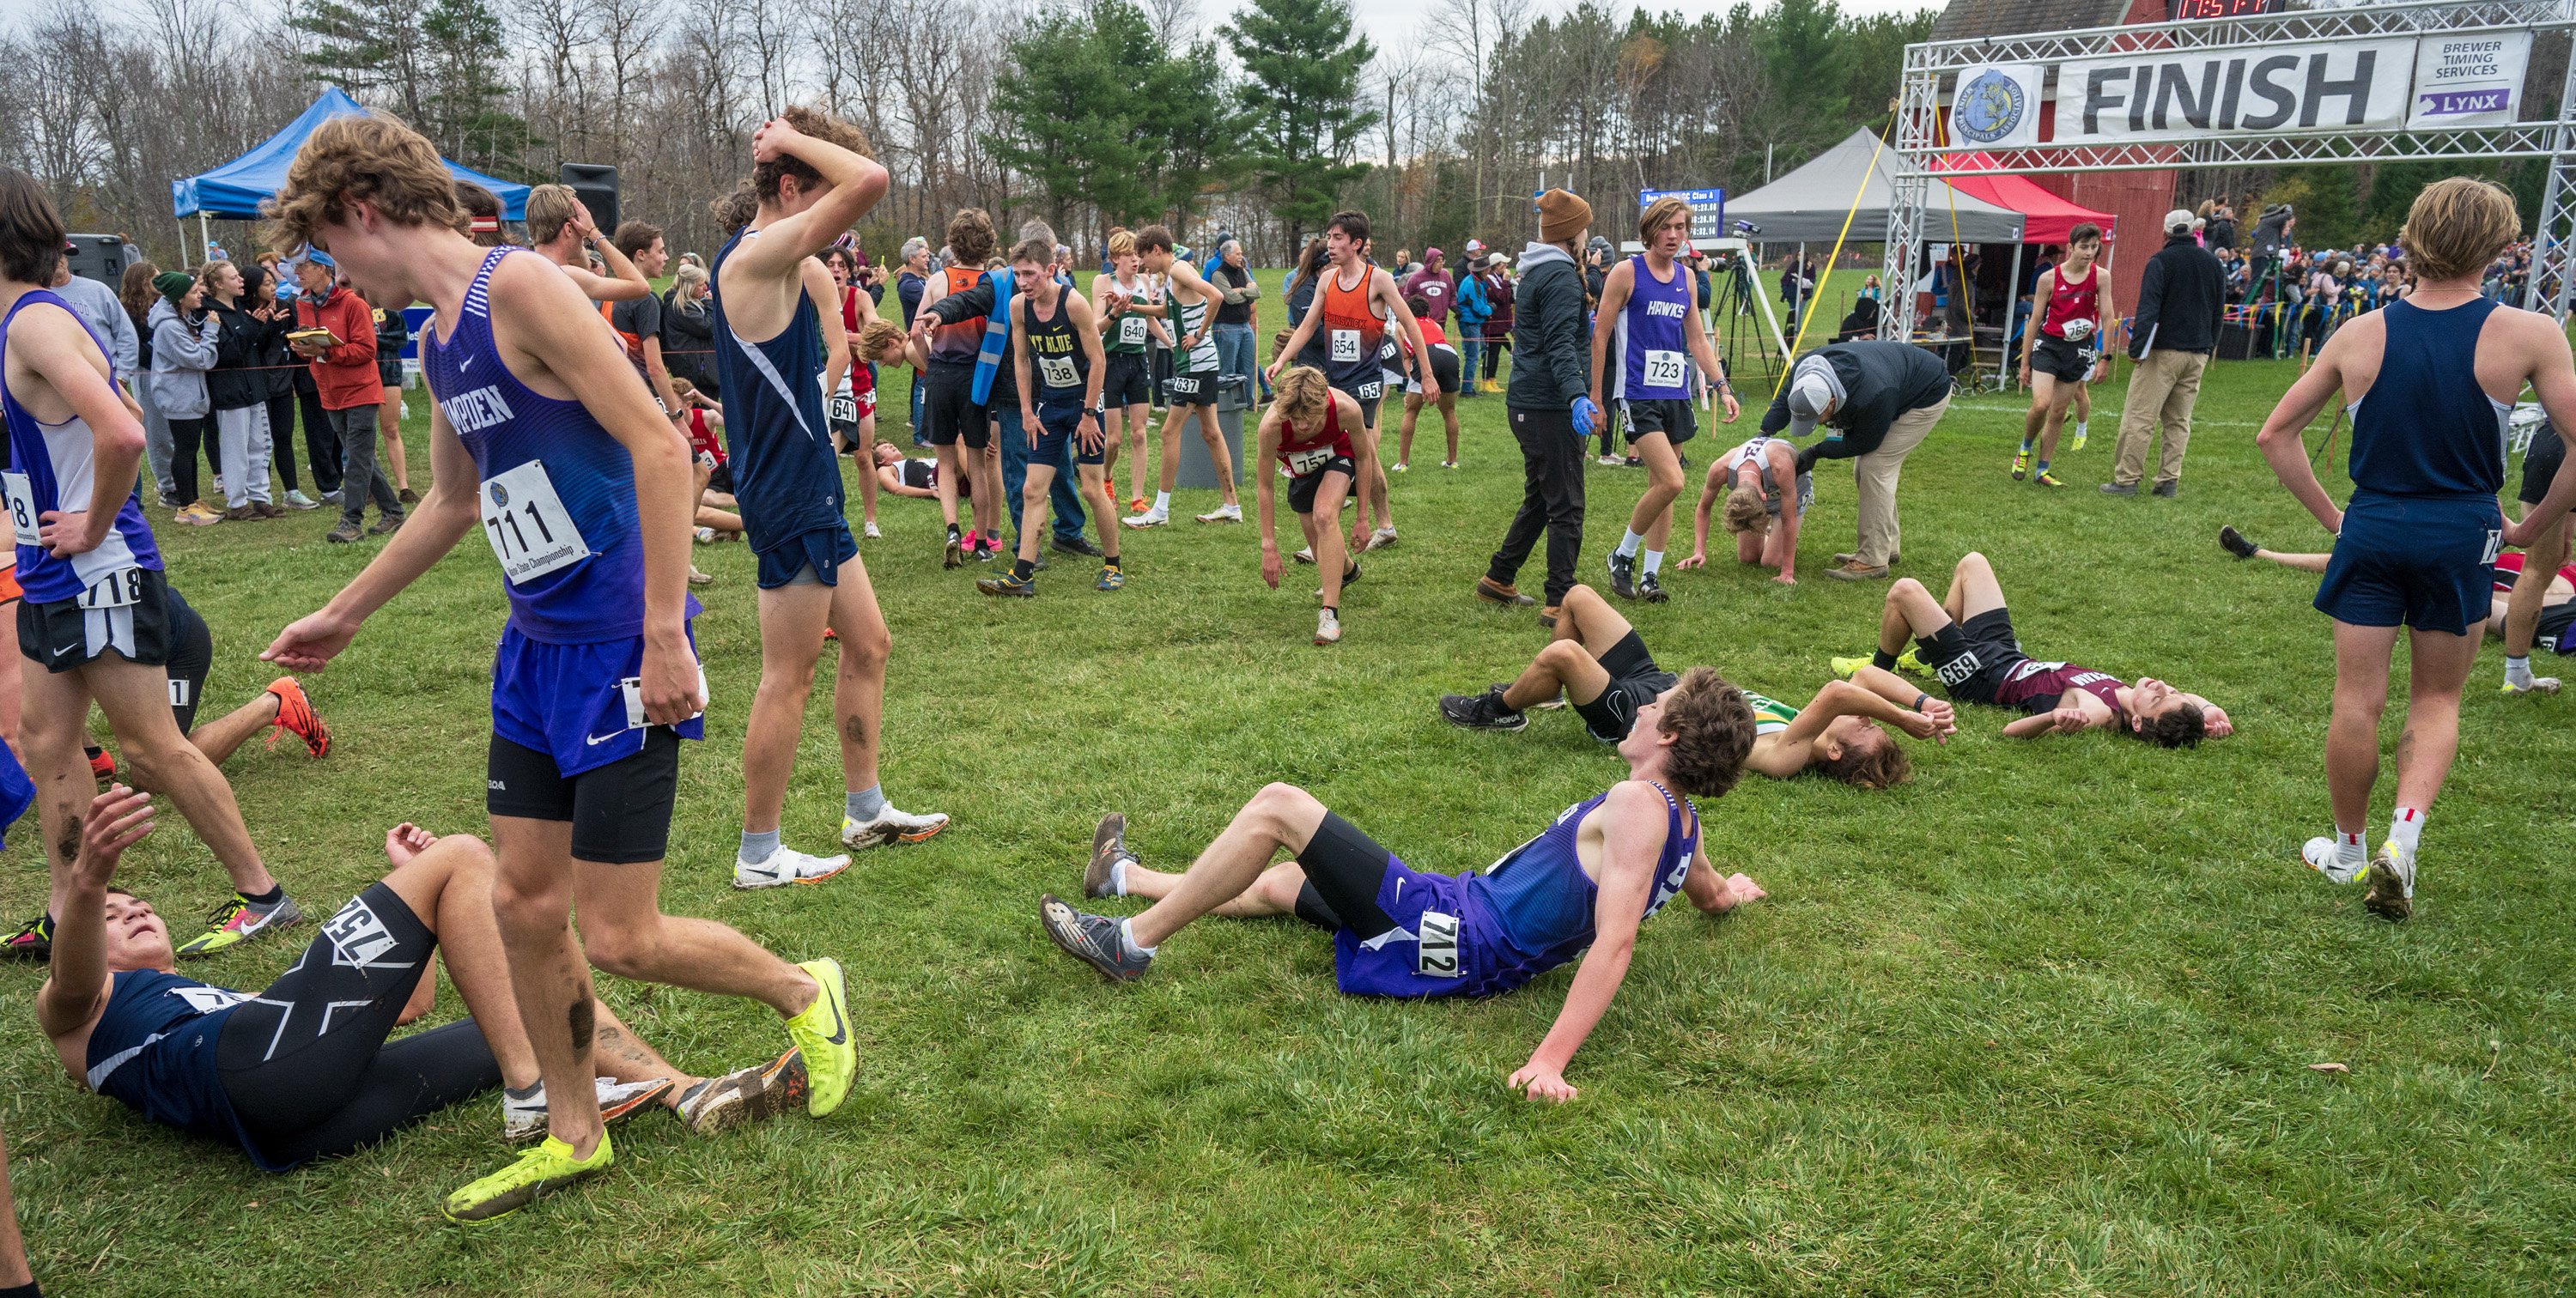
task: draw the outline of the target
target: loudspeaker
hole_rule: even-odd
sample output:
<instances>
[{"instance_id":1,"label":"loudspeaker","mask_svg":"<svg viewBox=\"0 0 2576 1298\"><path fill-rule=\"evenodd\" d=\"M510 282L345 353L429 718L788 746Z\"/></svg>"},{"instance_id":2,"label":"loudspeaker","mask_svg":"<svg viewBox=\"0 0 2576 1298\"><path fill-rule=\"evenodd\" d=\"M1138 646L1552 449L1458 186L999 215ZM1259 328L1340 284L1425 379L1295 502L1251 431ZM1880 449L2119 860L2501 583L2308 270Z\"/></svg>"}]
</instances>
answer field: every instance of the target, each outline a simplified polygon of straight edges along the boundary
<instances>
[{"instance_id":1,"label":"loudspeaker","mask_svg":"<svg viewBox=\"0 0 2576 1298\"><path fill-rule=\"evenodd\" d=\"M596 227L604 234L613 234L620 221L618 169L613 165L573 163L561 164L558 181L570 188L589 211Z\"/></svg>"},{"instance_id":2,"label":"loudspeaker","mask_svg":"<svg viewBox=\"0 0 2576 1298\"><path fill-rule=\"evenodd\" d=\"M66 255L73 274L105 284L112 288L119 287L125 268L142 259L141 250L115 235L73 234L67 237L77 250Z\"/></svg>"}]
</instances>

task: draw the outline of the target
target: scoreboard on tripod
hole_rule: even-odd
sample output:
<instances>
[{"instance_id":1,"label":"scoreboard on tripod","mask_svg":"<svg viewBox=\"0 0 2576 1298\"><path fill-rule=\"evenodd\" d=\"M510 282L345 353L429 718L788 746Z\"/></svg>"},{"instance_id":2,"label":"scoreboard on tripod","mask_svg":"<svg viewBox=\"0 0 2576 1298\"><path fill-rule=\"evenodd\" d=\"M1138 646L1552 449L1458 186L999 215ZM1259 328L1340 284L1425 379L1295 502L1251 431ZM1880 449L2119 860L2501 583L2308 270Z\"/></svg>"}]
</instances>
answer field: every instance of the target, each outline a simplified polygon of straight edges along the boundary
<instances>
[{"instance_id":1,"label":"scoreboard on tripod","mask_svg":"<svg viewBox=\"0 0 2576 1298\"><path fill-rule=\"evenodd\" d=\"M1692 240L1723 238L1727 234L1724 212L1725 191L1720 188L1680 190L1642 190L1639 195L1639 211L1664 197L1678 198L1692 207Z\"/></svg>"}]
</instances>

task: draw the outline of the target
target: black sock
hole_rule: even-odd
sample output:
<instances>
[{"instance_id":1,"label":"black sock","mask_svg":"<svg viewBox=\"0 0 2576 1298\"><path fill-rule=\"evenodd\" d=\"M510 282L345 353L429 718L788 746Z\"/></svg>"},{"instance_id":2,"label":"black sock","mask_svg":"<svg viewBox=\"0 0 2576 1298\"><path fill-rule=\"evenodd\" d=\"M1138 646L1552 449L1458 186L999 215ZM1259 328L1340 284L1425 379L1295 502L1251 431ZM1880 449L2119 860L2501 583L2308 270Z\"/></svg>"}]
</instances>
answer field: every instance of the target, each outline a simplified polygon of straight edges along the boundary
<instances>
[{"instance_id":1,"label":"black sock","mask_svg":"<svg viewBox=\"0 0 2576 1298\"><path fill-rule=\"evenodd\" d=\"M263 894L254 896L246 893L239 893L243 900L255 905L269 906L284 900L286 895L281 884L273 884L272 888Z\"/></svg>"},{"instance_id":2,"label":"black sock","mask_svg":"<svg viewBox=\"0 0 2576 1298\"><path fill-rule=\"evenodd\" d=\"M1013 569L1014 577L1018 580L1024 582L1032 580L1034 571L1034 561L1027 559L1015 559Z\"/></svg>"},{"instance_id":3,"label":"black sock","mask_svg":"<svg viewBox=\"0 0 2576 1298\"><path fill-rule=\"evenodd\" d=\"M1894 670L1897 665L1897 654L1882 649L1874 650L1872 665L1882 670Z\"/></svg>"},{"instance_id":4,"label":"black sock","mask_svg":"<svg viewBox=\"0 0 2576 1298\"><path fill-rule=\"evenodd\" d=\"M958 524L952 522L946 525L946 534L949 540L954 541L959 539L961 535L961 530Z\"/></svg>"},{"instance_id":5,"label":"black sock","mask_svg":"<svg viewBox=\"0 0 2576 1298\"><path fill-rule=\"evenodd\" d=\"M1325 613L1337 616L1337 606L1325 605L1322 610Z\"/></svg>"},{"instance_id":6,"label":"black sock","mask_svg":"<svg viewBox=\"0 0 2576 1298\"><path fill-rule=\"evenodd\" d=\"M23 1285L0 1288L0 1298L41 1298L40 1290L37 1282L32 1280Z\"/></svg>"},{"instance_id":7,"label":"black sock","mask_svg":"<svg viewBox=\"0 0 2576 1298\"><path fill-rule=\"evenodd\" d=\"M1113 554L1104 557L1103 563L1106 567L1114 569L1120 567L1120 556Z\"/></svg>"}]
</instances>

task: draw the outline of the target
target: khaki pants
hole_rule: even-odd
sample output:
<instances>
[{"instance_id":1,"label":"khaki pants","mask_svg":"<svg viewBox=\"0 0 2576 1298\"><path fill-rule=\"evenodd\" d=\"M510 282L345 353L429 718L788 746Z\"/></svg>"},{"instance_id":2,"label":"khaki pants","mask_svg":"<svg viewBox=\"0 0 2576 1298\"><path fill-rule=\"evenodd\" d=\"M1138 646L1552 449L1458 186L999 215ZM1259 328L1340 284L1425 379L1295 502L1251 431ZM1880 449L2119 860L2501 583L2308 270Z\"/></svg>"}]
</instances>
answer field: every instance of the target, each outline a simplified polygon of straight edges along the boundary
<instances>
[{"instance_id":1,"label":"khaki pants","mask_svg":"<svg viewBox=\"0 0 2576 1298\"><path fill-rule=\"evenodd\" d=\"M2211 354L2151 349L2133 372L2124 407L2115 456L2114 483L2134 487L2143 479L2146 451L2160 421L2164 434L2156 477L2157 484L2178 482L2190 432L2189 420Z\"/></svg>"},{"instance_id":2,"label":"khaki pants","mask_svg":"<svg viewBox=\"0 0 2576 1298\"><path fill-rule=\"evenodd\" d=\"M1933 406L1907 412L1895 419L1878 449L1854 459L1854 475L1856 488L1858 541L1854 561L1864 566L1884 566L1902 549L1895 495L1905 457L1923 441L1945 412L1951 399L1947 396Z\"/></svg>"}]
</instances>

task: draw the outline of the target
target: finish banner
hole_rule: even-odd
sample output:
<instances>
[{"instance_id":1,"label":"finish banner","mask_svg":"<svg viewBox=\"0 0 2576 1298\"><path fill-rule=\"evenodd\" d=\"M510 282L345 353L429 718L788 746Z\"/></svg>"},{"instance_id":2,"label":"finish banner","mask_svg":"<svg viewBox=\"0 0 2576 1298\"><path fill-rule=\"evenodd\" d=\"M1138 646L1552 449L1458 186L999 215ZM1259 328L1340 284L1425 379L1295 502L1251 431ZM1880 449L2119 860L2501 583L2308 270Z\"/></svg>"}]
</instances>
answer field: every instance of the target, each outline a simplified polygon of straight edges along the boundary
<instances>
[{"instance_id":1,"label":"finish banner","mask_svg":"<svg viewBox=\"0 0 2576 1298\"><path fill-rule=\"evenodd\" d=\"M2088 144L2201 138L2216 134L2397 130L2407 125L2419 41L2400 38L2197 52L2144 51L2118 58L2063 62L2058 68L2053 144Z\"/></svg>"}]
</instances>

